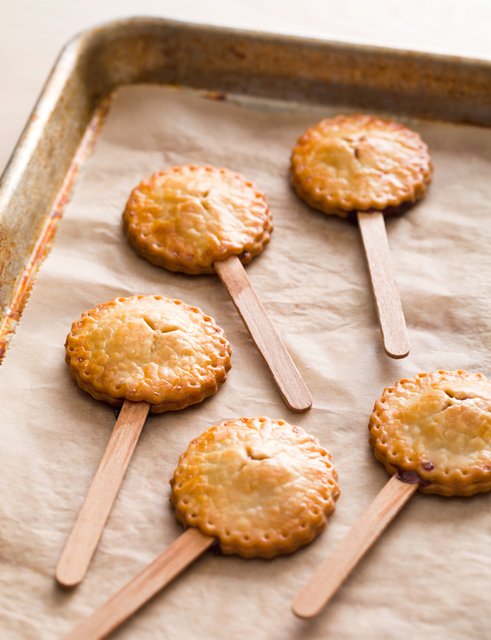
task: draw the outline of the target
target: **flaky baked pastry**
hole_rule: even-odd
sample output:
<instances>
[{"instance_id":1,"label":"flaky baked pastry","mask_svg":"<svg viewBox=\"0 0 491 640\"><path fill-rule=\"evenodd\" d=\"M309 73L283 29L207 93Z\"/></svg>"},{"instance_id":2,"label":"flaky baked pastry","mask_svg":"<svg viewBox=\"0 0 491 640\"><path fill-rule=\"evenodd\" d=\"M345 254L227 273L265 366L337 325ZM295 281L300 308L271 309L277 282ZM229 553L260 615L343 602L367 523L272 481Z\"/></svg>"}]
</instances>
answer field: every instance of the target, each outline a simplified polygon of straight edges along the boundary
<instances>
[{"instance_id":1,"label":"flaky baked pastry","mask_svg":"<svg viewBox=\"0 0 491 640\"><path fill-rule=\"evenodd\" d=\"M448 372L440 370L429 374L424 373L408 379L402 379L393 386L385 389L380 399L376 402L369 423L370 441L377 459L383 463L389 473L398 472L403 479L417 481L422 492L451 496L455 495L466 496L491 490L491 383L482 373L471 373L460 370Z\"/></svg>"},{"instance_id":2,"label":"flaky baked pastry","mask_svg":"<svg viewBox=\"0 0 491 640\"><path fill-rule=\"evenodd\" d=\"M185 525L197 527L206 535L217 537L222 551L227 554L237 554L244 557L271 557L292 552L314 539L326 525L327 519L334 511L339 492L336 472L333 467L330 454L321 447L317 439L298 427L265 417L226 420L212 427L191 442L187 450L181 457L171 482L173 503L178 520Z\"/></svg>"},{"instance_id":3,"label":"flaky baked pastry","mask_svg":"<svg viewBox=\"0 0 491 640\"><path fill-rule=\"evenodd\" d=\"M309 129L299 138L291 156L291 181L298 195L309 205L326 213L346 217L350 212L377 210L386 214L400 211L407 205L422 198L431 180L432 174L432 164L428 148L417 133L395 122L370 115L356 114L325 119Z\"/></svg>"},{"instance_id":4,"label":"flaky baked pastry","mask_svg":"<svg viewBox=\"0 0 491 640\"><path fill-rule=\"evenodd\" d=\"M225 379L230 366L230 346L221 328L198 308L157 295L141 295L127 298L122 297L98 306L84 313L79 321L74 322L66 340L66 360L72 375L80 387L96 398L117 406L125 400L149 402L153 413L180 409L199 402L216 392Z\"/></svg>"},{"instance_id":5,"label":"flaky baked pastry","mask_svg":"<svg viewBox=\"0 0 491 640\"><path fill-rule=\"evenodd\" d=\"M269 241L272 226L270 210L262 193L258 191L252 182L227 169L208 166L184 165L157 173L139 184L131 193L123 215L124 228L131 243L140 254L152 263L174 271L181 271L189 274L214 273L213 263L235 255L245 264L262 251Z\"/></svg>"}]
</instances>

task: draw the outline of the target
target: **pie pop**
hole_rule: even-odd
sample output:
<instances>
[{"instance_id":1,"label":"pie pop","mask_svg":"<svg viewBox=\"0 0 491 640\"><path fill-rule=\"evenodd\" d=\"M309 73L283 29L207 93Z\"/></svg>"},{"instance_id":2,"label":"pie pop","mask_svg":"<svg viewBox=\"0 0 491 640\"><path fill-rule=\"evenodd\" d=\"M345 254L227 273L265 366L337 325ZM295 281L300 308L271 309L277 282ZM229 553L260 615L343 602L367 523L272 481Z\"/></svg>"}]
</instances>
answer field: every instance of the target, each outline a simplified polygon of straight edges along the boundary
<instances>
[{"instance_id":1,"label":"pie pop","mask_svg":"<svg viewBox=\"0 0 491 640\"><path fill-rule=\"evenodd\" d=\"M223 282L253 339L266 362L285 402L291 410L299 412L308 410L312 403L311 395L255 292L242 265L248 263L263 250L269 241L272 229L271 214L265 198L250 181L227 169L208 166L184 165L159 172L139 184L131 193L123 215L124 228L131 244L139 254L155 265L192 275L216 273Z\"/></svg>"},{"instance_id":2,"label":"pie pop","mask_svg":"<svg viewBox=\"0 0 491 640\"><path fill-rule=\"evenodd\" d=\"M337 475L328 452L321 447L317 439L298 427L265 417L227 420L212 427L193 440L180 459L171 482L172 490L171 501L179 521L189 528L157 558L72 632L66 640L85 640L105 637L176 577L215 542L224 554L235 554L247 558L261 557L268 558L290 553L309 543L323 530L334 510L339 493Z\"/></svg>"},{"instance_id":3,"label":"pie pop","mask_svg":"<svg viewBox=\"0 0 491 640\"><path fill-rule=\"evenodd\" d=\"M345 218L356 217L361 233L369 269L385 350L390 357L399 358L407 356L410 348L404 316L392 268L384 220L384 215L400 213L423 197L432 177L432 162L426 145L417 133L395 122L368 115L341 115L330 119L325 119L309 129L300 137L293 151L291 161L291 181L298 195L310 206L323 212Z\"/></svg>"},{"instance_id":4,"label":"pie pop","mask_svg":"<svg viewBox=\"0 0 491 640\"><path fill-rule=\"evenodd\" d=\"M223 332L212 319L197 308L162 296L141 295L127 298L118 298L87 311L73 324L66 341L66 359L72 376L80 387L95 398L122 407L100 464L81 510L56 568L56 581L65 586L75 586L83 579L115 499L148 414L181 409L200 402L217 391L225 379L230 366L230 346Z\"/></svg>"},{"instance_id":5,"label":"pie pop","mask_svg":"<svg viewBox=\"0 0 491 640\"><path fill-rule=\"evenodd\" d=\"M369 423L370 442L376 458L383 464L392 477L365 512L360 516L339 546L322 565L294 602L293 612L301 618L314 617L331 598L359 561L402 507L416 491L447 496L469 496L491 490L491 383L484 375L459 370L450 372L440 370L429 374L421 374L409 379L403 379L385 390L375 405Z\"/></svg>"}]
</instances>

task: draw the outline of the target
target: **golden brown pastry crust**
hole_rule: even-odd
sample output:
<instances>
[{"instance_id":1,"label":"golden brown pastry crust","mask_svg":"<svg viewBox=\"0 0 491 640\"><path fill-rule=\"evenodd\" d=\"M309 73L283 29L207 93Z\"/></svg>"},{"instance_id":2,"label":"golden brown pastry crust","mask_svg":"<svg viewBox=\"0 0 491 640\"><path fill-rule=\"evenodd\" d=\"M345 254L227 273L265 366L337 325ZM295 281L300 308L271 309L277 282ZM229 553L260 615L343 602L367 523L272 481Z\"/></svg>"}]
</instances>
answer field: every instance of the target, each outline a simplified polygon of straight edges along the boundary
<instances>
[{"instance_id":1,"label":"golden brown pastry crust","mask_svg":"<svg viewBox=\"0 0 491 640\"><path fill-rule=\"evenodd\" d=\"M404 205L415 202L422 198L431 180L433 170L428 148L417 133L395 122L368 115L352 114L323 120L309 129L299 138L291 156L291 181L298 195L311 206L326 213L346 217L350 212L376 210L389 214L402 209Z\"/></svg>"},{"instance_id":2,"label":"golden brown pastry crust","mask_svg":"<svg viewBox=\"0 0 491 640\"><path fill-rule=\"evenodd\" d=\"M327 519L334 511L339 492L336 472L333 467L330 454L321 447L317 439L298 427L265 417L226 420L212 427L191 442L186 452L181 456L172 481L172 501L179 521L185 525L198 527L206 535L217 537L222 551L227 554L237 554L243 557L271 557L292 552L314 539L326 525Z\"/></svg>"},{"instance_id":3,"label":"golden brown pastry crust","mask_svg":"<svg viewBox=\"0 0 491 640\"><path fill-rule=\"evenodd\" d=\"M472 373L460 370L448 372L440 370L429 374L423 373L409 379L402 379L393 386L385 389L380 399L376 402L369 423L370 441L377 459L383 463L389 473L402 472L413 472L420 478L419 489L426 493L434 493L446 496L467 496L491 490L491 383L482 373Z\"/></svg>"},{"instance_id":4,"label":"golden brown pastry crust","mask_svg":"<svg viewBox=\"0 0 491 640\"><path fill-rule=\"evenodd\" d=\"M152 263L170 270L191 274L214 273L213 263L235 255L245 264L262 251L269 241L272 230L271 214L265 198L250 181L227 169L208 166L184 165L157 173L141 183L132 191L123 215L124 228L131 243L140 254Z\"/></svg>"},{"instance_id":5,"label":"golden brown pastry crust","mask_svg":"<svg viewBox=\"0 0 491 640\"><path fill-rule=\"evenodd\" d=\"M66 340L66 360L72 375L80 387L97 399L119 406L126 399L136 402L145 401L151 404L151 413L180 409L199 402L216 392L225 379L230 366L230 346L221 328L198 308L189 306L180 301L157 296L139 296L121 298L99 305L83 314L80 320L74 322Z\"/></svg>"}]
</instances>

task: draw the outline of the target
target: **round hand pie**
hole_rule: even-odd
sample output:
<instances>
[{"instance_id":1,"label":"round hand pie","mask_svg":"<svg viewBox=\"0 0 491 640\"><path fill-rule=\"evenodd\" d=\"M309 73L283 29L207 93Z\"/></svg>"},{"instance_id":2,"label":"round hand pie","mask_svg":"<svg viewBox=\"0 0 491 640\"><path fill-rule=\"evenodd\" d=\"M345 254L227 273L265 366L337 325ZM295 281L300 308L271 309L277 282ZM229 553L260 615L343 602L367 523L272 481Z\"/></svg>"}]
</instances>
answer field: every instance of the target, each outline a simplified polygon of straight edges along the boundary
<instances>
[{"instance_id":1,"label":"round hand pie","mask_svg":"<svg viewBox=\"0 0 491 640\"><path fill-rule=\"evenodd\" d=\"M125 399L135 402L145 401L151 405L151 411L155 413L171 410L177 410L198 402L215 393L223 382L230 367L230 346L223 332L212 319L197 308L189 306L180 301L157 296L139 296L121 298L99 305L83 314L80 320L74 322L66 341L66 359L72 374L79 386L95 398L120 406Z\"/></svg>"},{"instance_id":2,"label":"round hand pie","mask_svg":"<svg viewBox=\"0 0 491 640\"><path fill-rule=\"evenodd\" d=\"M339 492L336 473L331 462L331 455L321 447L317 439L309 435L302 429L279 420L261 417L224 421L209 429L192 441L187 450L181 457L172 481L172 500L178 520L186 525L197 527L204 534L218 538L221 549L226 554L237 554L244 557L271 557L292 552L314 539L326 525L327 519L334 511Z\"/></svg>"},{"instance_id":3,"label":"round hand pie","mask_svg":"<svg viewBox=\"0 0 491 640\"><path fill-rule=\"evenodd\" d=\"M213 263L237 255L245 265L262 251L269 240L272 227L270 211L264 197L251 182L234 172L209 166L184 165L157 173L141 183L132 191L123 215L124 227L131 243L140 254L152 263L174 271L180 271L190 274L215 273Z\"/></svg>"},{"instance_id":4,"label":"round hand pie","mask_svg":"<svg viewBox=\"0 0 491 640\"><path fill-rule=\"evenodd\" d=\"M467 496L491 490L491 383L483 374L460 371L439 371L401 380L392 387L385 389L381 397L375 404L369 425L370 441L377 459L383 463L389 473L398 472L402 479L411 479L411 474L419 484L420 491L448 496L456 495Z\"/></svg>"},{"instance_id":5,"label":"round hand pie","mask_svg":"<svg viewBox=\"0 0 491 640\"><path fill-rule=\"evenodd\" d=\"M401 211L407 205L422 198L432 178L432 165L427 146L417 133L395 122L368 115L341 115L330 119L325 119L307 130L298 141L291 158L291 181L298 195L311 206L326 213L346 217L352 212L375 210L382 211L387 214Z\"/></svg>"}]
</instances>

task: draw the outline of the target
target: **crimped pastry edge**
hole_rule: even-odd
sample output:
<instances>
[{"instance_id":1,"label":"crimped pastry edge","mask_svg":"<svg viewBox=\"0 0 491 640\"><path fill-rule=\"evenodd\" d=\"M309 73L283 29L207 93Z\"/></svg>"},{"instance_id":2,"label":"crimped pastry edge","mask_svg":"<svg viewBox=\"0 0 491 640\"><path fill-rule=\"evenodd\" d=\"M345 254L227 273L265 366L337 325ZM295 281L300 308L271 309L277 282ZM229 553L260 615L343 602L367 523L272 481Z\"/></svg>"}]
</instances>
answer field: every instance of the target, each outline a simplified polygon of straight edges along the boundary
<instances>
[{"instance_id":1,"label":"crimped pastry edge","mask_svg":"<svg viewBox=\"0 0 491 640\"><path fill-rule=\"evenodd\" d=\"M218 545L222 553L226 555L237 555L244 558L258 558L271 559L280 555L287 555L310 543L327 527L328 521L335 511L337 501L340 495L337 472L332 462L332 454L320 445L319 440L300 427L294 426L297 431L307 436L310 441L320 450L325 452L324 458L328 460L331 477L328 482L330 489L330 503L321 511L319 520L309 527L290 529L286 535L268 530L268 540L252 533L246 538L241 533L230 531L229 536L225 539L219 534L214 526L210 526L209 522L192 517L192 505L180 511L178 506L174 488L176 481L177 472L189 449L181 454L173 476L170 481L171 490L170 501L175 513L176 518L185 528L193 526L197 528L206 535L217 538ZM265 416L255 418L244 418L228 419L214 425L198 436L192 442L214 428L225 426L238 421L261 420L272 420L282 425L289 424L282 420L274 420Z\"/></svg>"},{"instance_id":2,"label":"crimped pastry edge","mask_svg":"<svg viewBox=\"0 0 491 640\"><path fill-rule=\"evenodd\" d=\"M407 471L416 473L420 480L417 489L423 493L440 495L445 497L460 496L471 496L475 494L491 491L491 470L486 472L474 467L464 476L459 468L448 473L442 472L436 468L429 471L421 467L417 461L408 461L402 447L393 455L387 443L382 442L383 437L389 437L385 428L384 430L385 414L382 402L386 396L408 383L426 379L443 380L443 376L452 376L472 380L488 380L483 373L473 373L463 370L446 371L441 369L430 373L420 373L410 378L403 378L390 387L386 387L381 396L376 402L368 424L369 434L369 443L372 448L376 459L383 464L388 473L392 475Z\"/></svg>"},{"instance_id":3,"label":"crimped pastry edge","mask_svg":"<svg viewBox=\"0 0 491 640\"><path fill-rule=\"evenodd\" d=\"M126 204L123 214L123 227L125 234L134 250L152 264L162 267L170 271L185 273L189 275L215 274L213 263L219 261L223 261L234 255L238 256L244 266L250 263L254 257L262 253L269 242L273 228L271 212L263 192L259 191L255 184L240 174L223 167L214 167L210 165L204 165L186 164L188 165L175 166L155 173L145 180L141 181L132 191ZM161 176L176 172L183 173L200 169L204 169L210 172L228 173L243 182L248 189L253 189L256 197L264 205L267 217L264 226L252 241L248 243L239 251L232 248L228 249L221 249L219 257L210 264L198 264L193 260L184 256L180 256L173 259L143 240L135 225L131 223L131 210L134 203L135 194L142 184L152 182Z\"/></svg>"},{"instance_id":4,"label":"crimped pastry edge","mask_svg":"<svg viewBox=\"0 0 491 640\"><path fill-rule=\"evenodd\" d=\"M197 307L188 305L180 300L168 298L160 295L137 295L126 298L122 296L100 304L93 308L82 313L81 318L73 323L65 343L66 354L65 359L72 377L81 389L88 393L94 398L105 402L116 407L120 407L126 399L133 402L146 402L150 404L150 413L160 413L168 411L176 411L198 403L217 392L220 386L225 382L227 374L231 367L231 347L223 331L210 316ZM137 389L134 393L123 395L115 389L109 391L98 389L82 378L81 373L84 369L76 354L72 355L68 352L69 342L74 326L86 317L93 315L100 308L124 301L130 298L141 299L151 297L157 300L168 300L173 302L201 315L203 322L213 325L220 338L225 340L224 351L221 355L223 362L222 366L215 367L215 378L207 386L199 388L189 387L187 396L177 400L170 400L158 403L153 398L143 391Z\"/></svg>"},{"instance_id":5,"label":"crimped pastry edge","mask_svg":"<svg viewBox=\"0 0 491 640\"><path fill-rule=\"evenodd\" d=\"M395 121L366 114L352 114L347 116L339 115L333 118L326 118L308 128L300 137L292 151L290 165L290 177L292 185L298 196L311 207L324 213L346 218L354 212L380 212L387 216L397 214L401 207L405 208L423 198L431 181L433 173L433 166L427 145L421 138L418 133ZM385 198L383 204L367 197L347 197L340 198L335 194L327 193L320 191L317 196L311 187L305 184L305 165L300 163L298 157L315 136L315 134L325 123L346 121L359 118L365 122L380 122L394 130L403 130L412 134L420 143L421 153L425 153L427 157L427 171L423 171L421 182L413 184L413 190L410 196L401 195Z\"/></svg>"}]
</instances>

